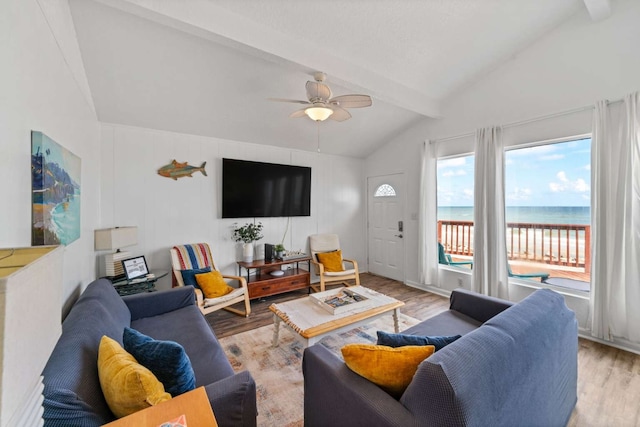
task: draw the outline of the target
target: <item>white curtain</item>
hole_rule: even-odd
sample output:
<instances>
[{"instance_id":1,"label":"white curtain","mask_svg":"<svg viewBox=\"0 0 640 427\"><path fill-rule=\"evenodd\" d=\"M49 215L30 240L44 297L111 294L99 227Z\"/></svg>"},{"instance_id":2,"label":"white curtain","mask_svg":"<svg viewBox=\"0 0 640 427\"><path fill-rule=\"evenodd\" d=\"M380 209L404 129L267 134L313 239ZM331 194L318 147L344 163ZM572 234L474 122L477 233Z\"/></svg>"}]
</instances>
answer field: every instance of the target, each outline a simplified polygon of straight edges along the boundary
<instances>
[{"instance_id":1,"label":"white curtain","mask_svg":"<svg viewBox=\"0 0 640 427\"><path fill-rule=\"evenodd\" d=\"M419 264L419 275L421 284L437 284L437 269L438 263L437 240L437 232L436 228L437 220L437 204L436 200L437 186L436 180L437 170L434 144L427 141L423 144L422 155L420 186L419 215L419 240L418 244L419 252L418 256Z\"/></svg>"},{"instance_id":2,"label":"white curtain","mask_svg":"<svg viewBox=\"0 0 640 427\"><path fill-rule=\"evenodd\" d=\"M609 104L605 101L598 102L595 108L592 143L592 249L591 300L591 332L594 337L609 340L619 337L640 344L640 135L639 96L637 92L625 97L623 103Z\"/></svg>"},{"instance_id":3,"label":"white curtain","mask_svg":"<svg viewBox=\"0 0 640 427\"><path fill-rule=\"evenodd\" d=\"M476 130L475 153L474 194L474 218L473 245L474 249L472 290L491 296L508 299L507 255L505 233L504 180L504 150L502 138L502 127L490 127Z\"/></svg>"}]
</instances>

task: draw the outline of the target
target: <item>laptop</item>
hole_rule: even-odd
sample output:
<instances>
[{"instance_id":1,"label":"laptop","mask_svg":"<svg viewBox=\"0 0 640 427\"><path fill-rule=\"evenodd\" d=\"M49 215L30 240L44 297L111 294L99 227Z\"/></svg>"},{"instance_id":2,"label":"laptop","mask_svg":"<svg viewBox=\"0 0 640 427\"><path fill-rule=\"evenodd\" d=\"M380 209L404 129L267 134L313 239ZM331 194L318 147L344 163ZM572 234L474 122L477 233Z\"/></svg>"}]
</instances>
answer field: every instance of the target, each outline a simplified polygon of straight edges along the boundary
<instances>
[{"instance_id":1,"label":"laptop","mask_svg":"<svg viewBox=\"0 0 640 427\"><path fill-rule=\"evenodd\" d=\"M149 270L144 256L139 256L137 257L131 258L123 260L122 261L123 268L127 279L128 280L138 279L146 277L147 274L149 274Z\"/></svg>"}]
</instances>

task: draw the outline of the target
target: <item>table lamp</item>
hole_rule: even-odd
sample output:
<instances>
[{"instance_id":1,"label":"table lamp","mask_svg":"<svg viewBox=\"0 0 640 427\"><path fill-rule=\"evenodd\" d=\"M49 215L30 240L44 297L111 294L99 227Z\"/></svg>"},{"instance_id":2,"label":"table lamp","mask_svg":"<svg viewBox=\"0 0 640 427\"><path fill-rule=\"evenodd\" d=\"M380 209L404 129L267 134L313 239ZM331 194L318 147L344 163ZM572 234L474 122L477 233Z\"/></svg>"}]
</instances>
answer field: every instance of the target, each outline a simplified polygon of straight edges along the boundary
<instances>
[{"instance_id":1,"label":"table lamp","mask_svg":"<svg viewBox=\"0 0 640 427\"><path fill-rule=\"evenodd\" d=\"M137 227L132 226L126 227L119 227L95 230L94 233L94 243L96 251L115 250L115 252L104 255L104 267L105 275L110 278L114 278L124 276L124 270L122 264L122 260L126 259L131 257L131 253L119 250L122 248L135 245L137 244Z\"/></svg>"}]
</instances>

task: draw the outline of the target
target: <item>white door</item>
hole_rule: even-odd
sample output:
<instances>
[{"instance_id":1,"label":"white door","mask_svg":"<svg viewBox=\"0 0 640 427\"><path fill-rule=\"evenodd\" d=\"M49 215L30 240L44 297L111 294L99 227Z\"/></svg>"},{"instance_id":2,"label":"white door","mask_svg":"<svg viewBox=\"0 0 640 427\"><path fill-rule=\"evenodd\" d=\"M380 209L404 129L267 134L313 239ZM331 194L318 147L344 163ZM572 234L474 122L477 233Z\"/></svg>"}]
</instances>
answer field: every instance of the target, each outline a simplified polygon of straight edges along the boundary
<instances>
[{"instance_id":1,"label":"white door","mask_svg":"<svg viewBox=\"0 0 640 427\"><path fill-rule=\"evenodd\" d=\"M404 242L403 238L404 222L404 174L394 174L368 178L368 269L372 273L404 282Z\"/></svg>"}]
</instances>

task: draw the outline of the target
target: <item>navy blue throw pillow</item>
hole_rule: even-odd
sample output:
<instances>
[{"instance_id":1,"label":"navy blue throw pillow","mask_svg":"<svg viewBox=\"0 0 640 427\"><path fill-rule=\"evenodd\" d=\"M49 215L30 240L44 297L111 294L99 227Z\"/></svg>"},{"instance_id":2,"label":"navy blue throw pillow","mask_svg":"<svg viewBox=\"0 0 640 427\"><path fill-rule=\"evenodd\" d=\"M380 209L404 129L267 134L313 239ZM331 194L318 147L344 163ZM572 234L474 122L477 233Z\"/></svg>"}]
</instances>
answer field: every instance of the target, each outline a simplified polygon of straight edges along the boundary
<instances>
[{"instance_id":1,"label":"navy blue throw pillow","mask_svg":"<svg viewBox=\"0 0 640 427\"><path fill-rule=\"evenodd\" d=\"M202 274L206 273L211 272L211 267L206 267L201 269L181 270L182 277L183 279L184 285L189 285L198 288L197 282L195 278L195 274Z\"/></svg>"},{"instance_id":2,"label":"navy blue throw pillow","mask_svg":"<svg viewBox=\"0 0 640 427\"><path fill-rule=\"evenodd\" d=\"M151 371L164 386L165 390L174 397L195 388L195 375L190 360L182 346L176 342L155 340L131 328L125 327L123 338L124 349L128 352L142 365Z\"/></svg>"},{"instance_id":3,"label":"navy blue throw pillow","mask_svg":"<svg viewBox=\"0 0 640 427\"><path fill-rule=\"evenodd\" d=\"M398 347L411 345L415 346L434 345L436 352L447 345L453 342L461 337L461 335L449 336L437 336L431 337L389 333L381 331L377 331L378 339L377 344L392 347Z\"/></svg>"}]
</instances>

